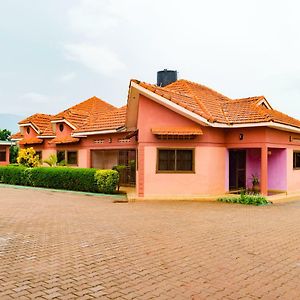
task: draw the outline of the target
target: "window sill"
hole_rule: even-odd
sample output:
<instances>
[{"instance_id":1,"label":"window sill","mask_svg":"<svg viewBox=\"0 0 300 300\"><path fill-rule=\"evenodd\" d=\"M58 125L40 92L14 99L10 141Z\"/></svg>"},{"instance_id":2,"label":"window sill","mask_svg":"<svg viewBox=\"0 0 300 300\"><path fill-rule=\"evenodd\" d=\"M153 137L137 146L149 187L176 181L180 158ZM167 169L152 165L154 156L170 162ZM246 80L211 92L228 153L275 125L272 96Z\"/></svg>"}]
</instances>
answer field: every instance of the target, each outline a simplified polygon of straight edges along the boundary
<instances>
[{"instance_id":1,"label":"window sill","mask_svg":"<svg viewBox=\"0 0 300 300\"><path fill-rule=\"evenodd\" d=\"M156 171L156 174L195 174L195 171Z\"/></svg>"}]
</instances>

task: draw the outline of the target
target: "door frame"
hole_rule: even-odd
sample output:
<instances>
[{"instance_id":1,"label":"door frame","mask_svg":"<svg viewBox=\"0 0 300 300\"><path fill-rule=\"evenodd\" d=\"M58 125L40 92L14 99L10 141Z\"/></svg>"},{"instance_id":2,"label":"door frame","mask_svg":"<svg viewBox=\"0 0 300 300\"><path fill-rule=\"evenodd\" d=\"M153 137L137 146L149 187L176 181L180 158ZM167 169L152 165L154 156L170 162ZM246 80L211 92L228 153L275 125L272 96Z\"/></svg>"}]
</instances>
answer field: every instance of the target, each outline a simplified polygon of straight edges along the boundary
<instances>
[{"instance_id":1,"label":"door frame","mask_svg":"<svg viewBox=\"0 0 300 300\"><path fill-rule=\"evenodd\" d=\"M246 179L247 149L228 149L228 157L229 155L228 162L228 185L229 191L239 191L242 189L246 189L247 179ZM232 172L231 154L235 154L234 157L235 160L234 165L235 169ZM234 176L235 185L234 186L231 184L232 180L231 176ZM241 179L243 181L242 186L238 183ZM242 157L243 161L240 160L242 159L238 157ZM241 175L241 171L242 173L242 178Z\"/></svg>"}]
</instances>

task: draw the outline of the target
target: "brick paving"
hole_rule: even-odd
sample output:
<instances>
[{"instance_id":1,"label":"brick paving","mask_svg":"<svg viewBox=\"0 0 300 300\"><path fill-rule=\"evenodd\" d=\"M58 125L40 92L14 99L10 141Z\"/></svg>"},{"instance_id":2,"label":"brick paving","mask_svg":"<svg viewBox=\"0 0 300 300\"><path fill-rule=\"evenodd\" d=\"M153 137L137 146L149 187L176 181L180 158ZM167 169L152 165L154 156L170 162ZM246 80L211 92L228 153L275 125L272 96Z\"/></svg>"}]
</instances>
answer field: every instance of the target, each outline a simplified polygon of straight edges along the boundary
<instances>
[{"instance_id":1,"label":"brick paving","mask_svg":"<svg viewBox=\"0 0 300 300\"><path fill-rule=\"evenodd\" d=\"M75 194L33 190L24 190L0 187L0 299L164 299L300 299L300 201L263 207L244 206L219 203L160 202L136 203L114 203L111 197L95 197Z\"/></svg>"}]
</instances>

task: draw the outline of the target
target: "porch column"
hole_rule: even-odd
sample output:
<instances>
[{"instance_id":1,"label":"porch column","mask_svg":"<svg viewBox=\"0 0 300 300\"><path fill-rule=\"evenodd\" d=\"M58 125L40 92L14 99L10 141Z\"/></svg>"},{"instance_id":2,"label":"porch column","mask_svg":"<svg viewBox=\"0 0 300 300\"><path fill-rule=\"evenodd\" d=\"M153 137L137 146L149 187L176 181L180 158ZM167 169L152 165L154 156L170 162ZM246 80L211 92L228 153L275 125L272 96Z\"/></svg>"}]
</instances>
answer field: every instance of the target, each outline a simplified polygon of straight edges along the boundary
<instances>
[{"instance_id":1,"label":"porch column","mask_svg":"<svg viewBox=\"0 0 300 300\"><path fill-rule=\"evenodd\" d=\"M267 195L268 191L268 148L269 147L265 146L261 148L261 177L260 182L261 194L263 195Z\"/></svg>"},{"instance_id":2,"label":"porch column","mask_svg":"<svg viewBox=\"0 0 300 300\"><path fill-rule=\"evenodd\" d=\"M87 168L91 168L91 164L92 166L91 161L91 150L89 149L87 149L87 155L86 153L87 159Z\"/></svg>"},{"instance_id":3,"label":"porch column","mask_svg":"<svg viewBox=\"0 0 300 300\"><path fill-rule=\"evenodd\" d=\"M6 148L6 163L9 164L10 162L10 148L8 145Z\"/></svg>"}]
</instances>

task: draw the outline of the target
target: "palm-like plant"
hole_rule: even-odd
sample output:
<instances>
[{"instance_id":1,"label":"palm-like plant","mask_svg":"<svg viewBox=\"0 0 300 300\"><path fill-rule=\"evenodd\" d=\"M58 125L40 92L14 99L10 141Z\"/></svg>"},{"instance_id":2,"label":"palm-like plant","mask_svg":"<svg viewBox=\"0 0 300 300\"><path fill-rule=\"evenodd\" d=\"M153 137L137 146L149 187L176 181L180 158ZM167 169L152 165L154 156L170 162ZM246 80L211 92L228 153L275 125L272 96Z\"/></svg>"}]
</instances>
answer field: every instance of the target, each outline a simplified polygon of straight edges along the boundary
<instances>
[{"instance_id":1,"label":"palm-like plant","mask_svg":"<svg viewBox=\"0 0 300 300\"><path fill-rule=\"evenodd\" d=\"M46 159L42 161L51 167L56 167L57 165L57 158L56 154L52 154Z\"/></svg>"}]
</instances>

